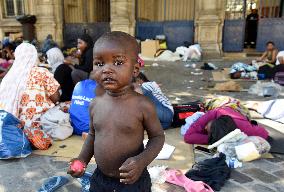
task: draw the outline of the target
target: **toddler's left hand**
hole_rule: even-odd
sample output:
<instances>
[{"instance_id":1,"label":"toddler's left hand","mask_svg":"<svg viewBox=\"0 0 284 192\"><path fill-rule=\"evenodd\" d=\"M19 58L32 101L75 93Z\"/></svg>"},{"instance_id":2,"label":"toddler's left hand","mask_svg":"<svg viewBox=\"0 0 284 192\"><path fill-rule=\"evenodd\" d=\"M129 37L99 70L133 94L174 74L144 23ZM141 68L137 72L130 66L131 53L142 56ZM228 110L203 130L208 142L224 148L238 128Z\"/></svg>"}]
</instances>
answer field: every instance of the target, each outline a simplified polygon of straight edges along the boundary
<instances>
[{"instance_id":1,"label":"toddler's left hand","mask_svg":"<svg viewBox=\"0 0 284 192\"><path fill-rule=\"evenodd\" d=\"M138 180L142 173L145 167L139 162L138 158L134 157L131 157L126 160L119 169L120 173L120 182L126 184L132 184L136 182Z\"/></svg>"}]
</instances>

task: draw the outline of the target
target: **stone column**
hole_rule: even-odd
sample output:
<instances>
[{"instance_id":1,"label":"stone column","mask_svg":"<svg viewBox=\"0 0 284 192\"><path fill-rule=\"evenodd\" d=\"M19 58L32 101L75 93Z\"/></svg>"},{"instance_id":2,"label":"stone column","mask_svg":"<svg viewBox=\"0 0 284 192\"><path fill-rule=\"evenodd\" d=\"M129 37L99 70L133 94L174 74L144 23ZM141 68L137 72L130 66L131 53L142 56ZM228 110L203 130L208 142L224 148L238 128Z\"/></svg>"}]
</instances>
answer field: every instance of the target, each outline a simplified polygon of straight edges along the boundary
<instances>
[{"instance_id":1,"label":"stone column","mask_svg":"<svg viewBox=\"0 0 284 192\"><path fill-rule=\"evenodd\" d=\"M225 4L224 0L196 0L195 15L195 42L200 44L206 56L206 55L215 56L221 56L222 52L222 35L225 13Z\"/></svg>"},{"instance_id":2,"label":"stone column","mask_svg":"<svg viewBox=\"0 0 284 192\"><path fill-rule=\"evenodd\" d=\"M34 11L37 18L36 26L36 30L37 38L40 42L44 40L48 34L52 35L54 40L60 45L64 44L63 43L63 13L62 0L38 0L32 5L34 5L33 10Z\"/></svg>"},{"instance_id":3,"label":"stone column","mask_svg":"<svg viewBox=\"0 0 284 192\"><path fill-rule=\"evenodd\" d=\"M135 32L135 0L111 0L111 21L110 25L111 27L111 31L122 31L130 34L134 36Z\"/></svg>"}]
</instances>

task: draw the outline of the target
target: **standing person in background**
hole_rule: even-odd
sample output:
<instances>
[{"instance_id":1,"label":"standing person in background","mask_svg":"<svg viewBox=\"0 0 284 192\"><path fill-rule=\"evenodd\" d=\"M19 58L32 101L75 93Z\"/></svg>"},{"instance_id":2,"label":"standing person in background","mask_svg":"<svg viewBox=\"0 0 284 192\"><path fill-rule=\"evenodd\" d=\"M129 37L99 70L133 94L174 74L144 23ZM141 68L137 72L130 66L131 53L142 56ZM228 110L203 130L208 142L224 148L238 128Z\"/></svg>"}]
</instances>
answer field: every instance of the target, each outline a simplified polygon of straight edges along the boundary
<instances>
[{"instance_id":1,"label":"standing person in background","mask_svg":"<svg viewBox=\"0 0 284 192\"><path fill-rule=\"evenodd\" d=\"M93 41L91 37L87 34L83 34L82 36L78 38L78 42L77 47L79 50L80 57L79 60L79 65L74 65L72 73L72 77L74 85L75 85L80 81L88 79L89 75L93 68ZM71 63L67 63L65 64L69 64Z\"/></svg>"},{"instance_id":2,"label":"standing person in background","mask_svg":"<svg viewBox=\"0 0 284 192\"><path fill-rule=\"evenodd\" d=\"M247 16L246 21L246 35L245 46L249 46L248 45L252 48L255 48L256 44L257 33L258 21L259 16L258 14L258 10L256 9L252 9L250 14Z\"/></svg>"}]
</instances>

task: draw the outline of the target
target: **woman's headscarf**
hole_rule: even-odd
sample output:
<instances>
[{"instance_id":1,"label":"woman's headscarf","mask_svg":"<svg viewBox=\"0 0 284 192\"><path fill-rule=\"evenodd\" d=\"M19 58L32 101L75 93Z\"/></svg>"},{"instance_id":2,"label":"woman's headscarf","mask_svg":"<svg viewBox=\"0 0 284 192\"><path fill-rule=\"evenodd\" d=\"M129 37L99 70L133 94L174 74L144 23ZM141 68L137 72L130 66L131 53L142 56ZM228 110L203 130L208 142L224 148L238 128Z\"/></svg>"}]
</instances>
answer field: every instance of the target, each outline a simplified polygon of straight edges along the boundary
<instances>
[{"instance_id":1,"label":"woman's headscarf","mask_svg":"<svg viewBox=\"0 0 284 192\"><path fill-rule=\"evenodd\" d=\"M64 63L64 56L62 52L59 48L55 47L56 48L52 48L46 52L47 57L47 61L51 67L52 68L52 72L54 73L58 66Z\"/></svg>"},{"instance_id":2,"label":"woman's headscarf","mask_svg":"<svg viewBox=\"0 0 284 192\"><path fill-rule=\"evenodd\" d=\"M37 63L38 59L37 49L32 45L28 43L22 43L16 48L15 53L15 59L13 64L11 68L2 81L0 85L0 109L3 109L8 112L14 114L12 115L18 116L19 111L18 110L21 97L26 87L27 80L31 70Z\"/></svg>"}]
</instances>

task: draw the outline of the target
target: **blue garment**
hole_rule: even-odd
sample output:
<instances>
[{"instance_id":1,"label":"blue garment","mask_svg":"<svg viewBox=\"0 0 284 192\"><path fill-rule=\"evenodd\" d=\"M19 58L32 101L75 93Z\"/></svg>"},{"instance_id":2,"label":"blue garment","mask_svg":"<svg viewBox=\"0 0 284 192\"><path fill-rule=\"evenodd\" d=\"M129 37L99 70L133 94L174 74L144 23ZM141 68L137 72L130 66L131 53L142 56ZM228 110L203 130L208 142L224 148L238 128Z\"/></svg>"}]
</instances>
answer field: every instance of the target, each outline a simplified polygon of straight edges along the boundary
<instances>
[{"instance_id":1,"label":"blue garment","mask_svg":"<svg viewBox=\"0 0 284 192\"><path fill-rule=\"evenodd\" d=\"M72 97L71 104L69 112L70 113L71 125L73 126L74 130L74 134L80 135L84 132L88 132L89 130L89 120L90 122L89 113L89 105L93 98L94 99L96 95L95 94L96 82L93 80L88 79L77 83L77 84L74 89Z\"/></svg>"},{"instance_id":2,"label":"blue garment","mask_svg":"<svg viewBox=\"0 0 284 192\"><path fill-rule=\"evenodd\" d=\"M19 158L27 157L27 156L31 154L32 150L30 144L30 143L22 130L19 126L21 122L16 117L9 113L3 110L0 110L0 159Z\"/></svg>"},{"instance_id":3,"label":"blue garment","mask_svg":"<svg viewBox=\"0 0 284 192\"><path fill-rule=\"evenodd\" d=\"M181 135L183 135L184 136L187 131L194 122L195 122L206 113L203 112L197 112L195 113L191 116L186 118L185 122L187 123L181 127Z\"/></svg>"},{"instance_id":4,"label":"blue garment","mask_svg":"<svg viewBox=\"0 0 284 192\"><path fill-rule=\"evenodd\" d=\"M152 101L156 108L157 114L158 117L163 128L164 129L170 128L171 126L174 114L169 108L164 105L153 95L151 91L144 89L146 88L141 87L142 89L143 95L147 97Z\"/></svg>"},{"instance_id":5,"label":"blue garment","mask_svg":"<svg viewBox=\"0 0 284 192\"><path fill-rule=\"evenodd\" d=\"M230 73L241 72L250 72L257 71L257 70L256 66L252 65L245 64L245 63L238 62L232 65Z\"/></svg>"}]
</instances>

